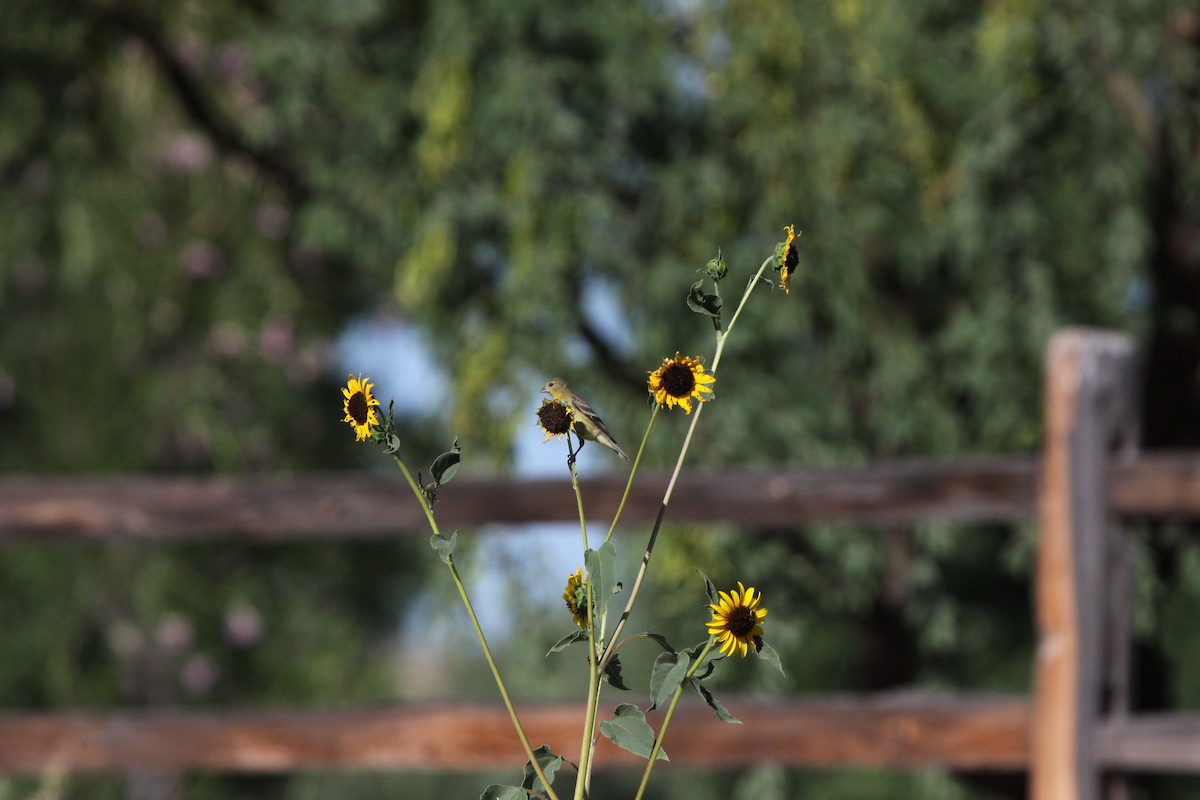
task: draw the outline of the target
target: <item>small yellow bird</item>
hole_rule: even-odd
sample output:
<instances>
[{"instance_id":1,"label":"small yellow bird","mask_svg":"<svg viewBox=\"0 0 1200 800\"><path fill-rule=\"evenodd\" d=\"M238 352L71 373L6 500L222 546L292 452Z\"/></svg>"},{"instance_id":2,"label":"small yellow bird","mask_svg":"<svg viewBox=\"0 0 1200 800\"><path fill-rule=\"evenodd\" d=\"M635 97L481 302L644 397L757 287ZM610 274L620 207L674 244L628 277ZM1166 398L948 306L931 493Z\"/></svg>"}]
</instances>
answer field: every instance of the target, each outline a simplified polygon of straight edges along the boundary
<instances>
[{"instance_id":1,"label":"small yellow bird","mask_svg":"<svg viewBox=\"0 0 1200 800\"><path fill-rule=\"evenodd\" d=\"M603 422L590 405L574 392L562 378L555 377L549 380L540 391L569 406L573 411L576 417L573 427L574 432L582 439L595 441L615 451L627 463L629 458L618 445Z\"/></svg>"}]
</instances>

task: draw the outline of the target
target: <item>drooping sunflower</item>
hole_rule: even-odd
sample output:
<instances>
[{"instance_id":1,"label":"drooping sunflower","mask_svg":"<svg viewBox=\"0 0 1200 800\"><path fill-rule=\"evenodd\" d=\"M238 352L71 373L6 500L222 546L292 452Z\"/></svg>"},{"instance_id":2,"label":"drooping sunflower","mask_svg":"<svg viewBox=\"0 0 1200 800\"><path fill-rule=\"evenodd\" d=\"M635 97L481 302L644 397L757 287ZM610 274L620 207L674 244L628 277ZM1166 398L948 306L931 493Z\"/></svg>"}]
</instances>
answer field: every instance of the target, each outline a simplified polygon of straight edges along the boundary
<instances>
[{"instance_id":1,"label":"drooping sunflower","mask_svg":"<svg viewBox=\"0 0 1200 800\"><path fill-rule=\"evenodd\" d=\"M778 245L776 251L776 268L780 274L779 288L786 294L790 294L790 281L798 266L799 259L795 242L803 232L796 233L793 225L787 225L784 230L787 234L786 240Z\"/></svg>"},{"instance_id":2,"label":"drooping sunflower","mask_svg":"<svg viewBox=\"0 0 1200 800\"><path fill-rule=\"evenodd\" d=\"M650 373L648 388L656 403L669 409L677 405L683 408L688 415L691 411L693 398L699 403L708 400L713 391L707 384L715 383L716 377L708 373L700 360L689 357L683 357L677 352L673 358L666 358L658 369Z\"/></svg>"},{"instance_id":3,"label":"drooping sunflower","mask_svg":"<svg viewBox=\"0 0 1200 800\"><path fill-rule=\"evenodd\" d=\"M709 634L717 637L722 655L731 656L736 653L744 657L752 646L756 652L761 648L763 630L761 624L768 612L766 608L759 608L763 596L752 587L746 589L739 580L737 591L719 592L719 602L708 606L712 609L712 618L707 624Z\"/></svg>"},{"instance_id":4,"label":"drooping sunflower","mask_svg":"<svg viewBox=\"0 0 1200 800\"><path fill-rule=\"evenodd\" d=\"M343 421L351 425L355 432L357 442L370 438L372 427L379 426L381 422L378 411L380 404L371 391L373 384L367 379L350 375L346 387L342 388L345 416Z\"/></svg>"},{"instance_id":5,"label":"drooping sunflower","mask_svg":"<svg viewBox=\"0 0 1200 800\"><path fill-rule=\"evenodd\" d=\"M548 441L553 437L561 437L571 431L574 420L573 411L564 403L557 400L548 399L543 401L537 412L538 422L545 435L544 441Z\"/></svg>"},{"instance_id":6,"label":"drooping sunflower","mask_svg":"<svg viewBox=\"0 0 1200 800\"><path fill-rule=\"evenodd\" d=\"M575 624L581 628L586 629L587 624L588 586L581 568L577 568L573 573L569 574L567 583L563 598L568 609L571 613Z\"/></svg>"}]
</instances>

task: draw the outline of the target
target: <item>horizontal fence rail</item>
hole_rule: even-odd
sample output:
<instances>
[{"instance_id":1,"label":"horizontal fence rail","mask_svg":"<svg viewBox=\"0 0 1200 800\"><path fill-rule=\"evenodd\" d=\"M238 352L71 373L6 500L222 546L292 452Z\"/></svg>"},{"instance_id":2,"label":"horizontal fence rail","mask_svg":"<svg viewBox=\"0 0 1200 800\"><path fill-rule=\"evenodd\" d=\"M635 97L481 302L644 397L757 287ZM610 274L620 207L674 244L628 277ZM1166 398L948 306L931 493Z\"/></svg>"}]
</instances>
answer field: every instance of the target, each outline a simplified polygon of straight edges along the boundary
<instances>
[{"instance_id":1,"label":"horizontal fence rail","mask_svg":"<svg viewBox=\"0 0 1200 800\"><path fill-rule=\"evenodd\" d=\"M0 478L0 539L197 539L225 537L267 541L290 538L385 537L426 531L424 514L403 481L368 474L346 473L299 477L223 477ZM828 520L893 523L930 519L968 521L1017 521L1034 516L1038 461L1033 456L985 460L895 462L854 468L739 471L714 475L695 474L679 479L667 518L674 522L735 522L754 527L781 527ZM576 502L568 480L459 479L439 491L438 519L445 528L498 524L578 521ZM636 481L622 519L629 524L654 522L667 481L666 475L648 474ZM626 482L615 477L581 480L585 509L590 518L612 519Z\"/></svg>"},{"instance_id":2,"label":"horizontal fence rail","mask_svg":"<svg viewBox=\"0 0 1200 800\"><path fill-rule=\"evenodd\" d=\"M378 538L425 532L425 517L403 482L374 475L347 473L299 477L223 477L0 478L0 539L149 539L153 540L231 538L267 541L298 538ZM728 522L753 527L787 527L816 522L908 523L917 521L1012 522L1035 518L1039 458L1018 456L960 461L907 461L848 468L739 471L718 475L696 474L680 478L667 517L672 522ZM441 489L438 516L446 528L495 524L577 521L575 499L568 480L471 479L463 477ZM1112 504L1117 513L1145 517L1200 515L1200 455L1190 452L1149 454L1113 467L1109 473ZM636 481L622 519L630 525L654 521L667 477L654 473ZM593 518L612 518L625 484L619 477L581 480L586 512Z\"/></svg>"},{"instance_id":3,"label":"horizontal fence rail","mask_svg":"<svg viewBox=\"0 0 1200 800\"><path fill-rule=\"evenodd\" d=\"M204 710L7 711L0 714L0 774L194 768L265 773L321 767L398 769L509 768L521 758L512 746L507 715L497 706L424 706L352 710ZM266 543L301 538L381 538L424 533L424 516L403 483L375 475L336 474L295 477L225 477L0 478L0 542L239 539ZM747 726L704 724L712 713L701 704L682 708L668 744L673 765L733 767L769 761L798 766L940 767L973 771L1027 770L1033 757L1029 698L903 692L815 699L732 700L728 706ZM787 529L822 521L901 524L925 520L1016 522L1035 520L1042 459L1022 456L992 459L894 462L853 468L740 471L718 476L695 474L679 481L667 519L676 522L736 523L746 527ZM1097 769L1124 771L1200 771L1200 713L1123 713L1100 720L1089 738ZM1116 461L1102 473L1110 508L1124 518L1200 517L1200 452L1157 452ZM448 527L576 520L574 497L567 480L461 479L443 488L439 513ZM578 736L579 705L562 704L521 709L534 738L568 749ZM648 523L656 516L666 477L648 474L635 487L623 518L631 524ZM617 477L583 480L586 509L594 519L612 515L625 484ZM633 767L639 760L603 742L605 764Z\"/></svg>"},{"instance_id":4,"label":"horizontal fence rail","mask_svg":"<svg viewBox=\"0 0 1200 800\"><path fill-rule=\"evenodd\" d=\"M511 769L524 758L514 739L506 711L491 705L376 708L370 710L261 712L135 711L0 714L0 773L38 774L50 771L116 771L141 768L279 772L302 768L457 769ZM939 695L905 692L852 698L729 700L726 707L746 725L722 725L700 701L679 706L667 745L671 766L736 767L768 762L818 766L850 765L901 768L932 766L979 771L1018 771L1027 763L1029 706L1025 698ZM557 752L569 752L578 742L582 704L521 707L521 719L534 743L547 742ZM633 768L645 762L601 739L599 751L606 766Z\"/></svg>"}]
</instances>

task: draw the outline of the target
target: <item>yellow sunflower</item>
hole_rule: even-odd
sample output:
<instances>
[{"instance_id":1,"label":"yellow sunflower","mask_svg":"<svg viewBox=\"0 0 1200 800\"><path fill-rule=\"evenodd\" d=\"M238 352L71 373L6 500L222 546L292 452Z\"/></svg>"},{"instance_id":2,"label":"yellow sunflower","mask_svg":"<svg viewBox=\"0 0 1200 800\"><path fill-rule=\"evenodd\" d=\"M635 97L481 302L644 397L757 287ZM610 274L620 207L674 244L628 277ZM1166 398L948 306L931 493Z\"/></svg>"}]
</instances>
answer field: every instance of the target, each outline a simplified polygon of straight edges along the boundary
<instances>
[{"instance_id":1,"label":"yellow sunflower","mask_svg":"<svg viewBox=\"0 0 1200 800\"><path fill-rule=\"evenodd\" d=\"M343 421L351 425L355 432L357 442L370 438L372 428L381 424L378 412L380 404L371 391L373 384L367 379L350 375L346 387L342 388L345 416Z\"/></svg>"},{"instance_id":2,"label":"yellow sunflower","mask_svg":"<svg viewBox=\"0 0 1200 800\"><path fill-rule=\"evenodd\" d=\"M544 441L548 441L553 437L561 437L572 430L573 418L573 412L565 403L549 399L543 401L537 412L538 422L545 435Z\"/></svg>"},{"instance_id":3,"label":"yellow sunflower","mask_svg":"<svg viewBox=\"0 0 1200 800\"><path fill-rule=\"evenodd\" d=\"M699 403L708 400L713 390L707 385L716 381L715 376L707 373L700 360L682 356L677 352L674 358L665 358L659 369L650 373L648 388L656 403L669 409L677 405L683 408L688 415L691 411L693 398Z\"/></svg>"},{"instance_id":4,"label":"yellow sunflower","mask_svg":"<svg viewBox=\"0 0 1200 800\"><path fill-rule=\"evenodd\" d=\"M581 568L577 568L574 572L569 575L563 598L568 609L572 613L573 620L578 627L586 629L587 625L588 584L585 579Z\"/></svg>"},{"instance_id":5,"label":"yellow sunflower","mask_svg":"<svg viewBox=\"0 0 1200 800\"><path fill-rule=\"evenodd\" d=\"M794 243L803 232L796 233L793 225L789 225L784 229L787 234L787 240L779 244L776 251L776 268L780 274L779 288L786 294L790 294L790 282L798 266L798 254Z\"/></svg>"},{"instance_id":6,"label":"yellow sunflower","mask_svg":"<svg viewBox=\"0 0 1200 800\"><path fill-rule=\"evenodd\" d=\"M709 635L718 637L722 655L731 656L736 653L744 657L752 645L756 652L761 648L762 629L761 624L768 612L766 608L758 608L763 596L752 587L747 590L739 580L738 590L729 592L719 591L719 603L710 604L713 616L707 624Z\"/></svg>"}]
</instances>

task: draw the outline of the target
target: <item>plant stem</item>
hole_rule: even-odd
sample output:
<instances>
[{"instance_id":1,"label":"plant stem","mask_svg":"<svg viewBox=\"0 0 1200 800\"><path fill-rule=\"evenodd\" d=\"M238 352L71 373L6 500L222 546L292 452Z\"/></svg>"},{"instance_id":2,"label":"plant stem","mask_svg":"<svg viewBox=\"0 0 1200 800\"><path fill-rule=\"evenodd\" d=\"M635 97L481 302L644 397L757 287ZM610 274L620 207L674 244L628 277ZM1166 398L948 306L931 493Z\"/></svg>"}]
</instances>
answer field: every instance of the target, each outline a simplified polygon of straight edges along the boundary
<instances>
[{"instance_id":1,"label":"plant stem","mask_svg":"<svg viewBox=\"0 0 1200 800\"><path fill-rule=\"evenodd\" d=\"M597 667L597 655L595 635L594 616L595 598L590 574L587 580L587 606L586 620L588 640L588 660L589 676L588 693L577 777L573 800L582 800L590 783L591 759L594 749L593 742L599 698L599 671ZM573 490L576 497L585 554L589 550L584 508L578 479L575 456L577 451L573 450L569 432L567 438L569 453L568 463Z\"/></svg>"},{"instance_id":2,"label":"plant stem","mask_svg":"<svg viewBox=\"0 0 1200 800\"><path fill-rule=\"evenodd\" d=\"M581 800L589 793L592 768L592 758L595 747L595 732L600 691L600 683L594 639L589 632L589 679L587 705L585 715L585 723L582 736L579 765L573 800Z\"/></svg>"},{"instance_id":3,"label":"plant stem","mask_svg":"<svg viewBox=\"0 0 1200 800\"><path fill-rule=\"evenodd\" d=\"M572 485L577 502L577 507L581 528L583 546L585 553L589 548L588 541L586 520L576 467L576 454L579 452L573 449L570 438L570 433L567 433L567 439L569 454L568 464L571 477Z\"/></svg>"},{"instance_id":4,"label":"plant stem","mask_svg":"<svg viewBox=\"0 0 1200 800\"><path fill-rule=\"evenodd\" d=\"M658 755L661 750L666 731L683 691L716 642L716 636L710 636L706 645L697 657L676 689L665 715L651 752L640 784L634 800L641 800Z\"/></svg>"},{"instance_id":5,"label":"plant stem","mask_svg":"<svg viewBox=\"0 0 1200 800\"><path fill-rule=\"evenodd\" d=\"M545 787L548 797L552 800L558 800L535 755L518 716L499 671L471 603L464 584L453 562L452 556L448 556L446 562L459 594L471 621L515 730L535 773ZM424 510L433 533L440 535L440 531L432 510L411 474L401 459L393 454L394 459L401 470L411 489Z\"/></svg>"},{"instance_id":6,"label":"plant stem","mask_svg":"<svg viewBox=\"0 0 1200 800\"><path fill-rule=\"evenodd\" d=\"M646 446L651 431L658 414L660 407L656 402L636 455L619 505L606 536L605 543L610 540L621 516L631 489L632 484Z\"/></svg>"},{"instance_id":7,"label":"plant stem","mask_svg":"<svg viewBox=\"0 0 1200 800\"><path fill-rule=\"evenodd\" d=\"M618 638L631 612L639 592L669 503L701 414L705 407L705 403L699 403L693 416L663 498L628 600L611 638L601 655L600 670L604 670L613 654L613 644ZM761 280L763 274L773 260L773 256L766 259L748 284L736 310L724 332L716 331L717 342L710 373L715 374L728 337L744 308L750 295Z\"/></svg>"}]
</instances>

